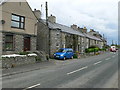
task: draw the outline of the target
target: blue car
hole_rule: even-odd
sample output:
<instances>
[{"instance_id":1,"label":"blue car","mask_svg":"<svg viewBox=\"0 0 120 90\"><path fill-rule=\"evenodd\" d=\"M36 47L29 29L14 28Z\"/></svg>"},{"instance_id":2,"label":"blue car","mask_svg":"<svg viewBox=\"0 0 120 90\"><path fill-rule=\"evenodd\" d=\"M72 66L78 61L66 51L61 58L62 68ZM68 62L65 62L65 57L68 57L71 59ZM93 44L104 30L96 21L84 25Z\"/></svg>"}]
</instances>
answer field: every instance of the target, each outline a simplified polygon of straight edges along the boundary
<instances>
[{"instance_id":1,"label":"blue car","mask_svg":"<svg viewBox=\"0 0 120 90\"><path fill-rule=\"evenodd\" d=\"M66 59L70 59L71 58L72 59L74 54L73 49L69 48L62 48L58 50L59 51L55 53L54 56L55 59L61 59L65 60Z\"/></svg>"}]
</instances>

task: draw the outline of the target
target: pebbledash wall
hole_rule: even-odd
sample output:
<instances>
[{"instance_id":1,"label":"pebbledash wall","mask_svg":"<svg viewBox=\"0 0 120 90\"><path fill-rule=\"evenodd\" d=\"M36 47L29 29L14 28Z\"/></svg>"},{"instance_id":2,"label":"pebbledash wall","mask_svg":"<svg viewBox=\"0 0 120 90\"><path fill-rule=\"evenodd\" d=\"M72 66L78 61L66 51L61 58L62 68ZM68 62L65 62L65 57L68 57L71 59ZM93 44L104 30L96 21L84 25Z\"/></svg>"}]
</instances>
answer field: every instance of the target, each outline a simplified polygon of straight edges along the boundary
<instances>
[{"instance_id":1,"label":"pebbledash wall","mask_svg":"<svg viewBox=\"0 0 120 90\"><path fill-rule=\"evenodd\" d=\"M25 34L13 33L8 33L4 32L2 33L2 37L3 41L2 39L3 43L3 46L2 44L3 48L2 47L3 51L2 53L3 55L8 54L17 53L25 51L24 50L24 38L25 36L29 36L30 38L30 43L31 41L30 45L31 43L30 48L31 53L32 52L36 51L36 35L29 35ZM14 41L13 39L14 45L14 49L11 51L6 51L5 48L5 35L9 35L9 34L13 35Z\"/></svg>"}]
</instances>

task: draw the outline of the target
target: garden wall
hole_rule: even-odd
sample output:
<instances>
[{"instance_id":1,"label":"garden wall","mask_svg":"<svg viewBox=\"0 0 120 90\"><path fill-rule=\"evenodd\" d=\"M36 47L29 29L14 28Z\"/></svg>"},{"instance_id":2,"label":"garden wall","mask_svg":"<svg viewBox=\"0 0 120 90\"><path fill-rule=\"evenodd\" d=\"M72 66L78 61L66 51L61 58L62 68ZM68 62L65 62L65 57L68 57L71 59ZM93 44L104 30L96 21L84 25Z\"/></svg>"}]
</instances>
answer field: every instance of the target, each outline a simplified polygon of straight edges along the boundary
<instances>
[{"instance_id":1,"label":"garden wall","mask_svg":"<svg viewBox=\"0 0 120 90\"><path fill-rule=\"evenodd\" d=\"M2 58L2 68L10 68L22 65L31 64L37 63L36 62L36 61L35 57L31 56L33 57L29 56L26 56L22 57L8 57Z\"/></svg>"}]
</instances>

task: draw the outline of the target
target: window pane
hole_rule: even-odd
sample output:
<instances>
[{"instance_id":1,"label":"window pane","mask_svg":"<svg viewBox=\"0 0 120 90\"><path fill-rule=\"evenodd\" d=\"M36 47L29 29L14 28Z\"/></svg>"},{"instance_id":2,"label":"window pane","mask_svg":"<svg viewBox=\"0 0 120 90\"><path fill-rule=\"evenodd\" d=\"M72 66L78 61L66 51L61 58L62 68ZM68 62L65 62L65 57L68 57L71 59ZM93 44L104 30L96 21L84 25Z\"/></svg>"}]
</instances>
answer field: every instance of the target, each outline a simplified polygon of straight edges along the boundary
<instances>
[{"instance_id":1,"label":"window pane","mask_svg":"<svg viewBox=\"0 0 120 90\"><path fill-rule=\"evenodd\" d=\"M17 27L19 28L19 22L11 21L12 25L10 26Z\"/></svg>"},{"instance_id":2,"label":"window pane","mask_svg":"<svg viewBox=\"0 0 120 90\"><path fill-rule=\"evenodd\" d=\"M21 23L21 27L19 28L24 28L24 23Z\"/></svg>"},{"instance_id":3,"label":"window pane","mask_svg":"<svg viewBox=\"0 0 120 90\"><path fill-rule=\"evenodd\" d=\"M18 16L12 15L12 20L20 21L20 17Z\"/></svg>"},{"instance_id":4,"label":"window pane","mask_svg":"<svg viewBox=\"0 0 120 90\"><path fill-rule=\"evenodd\" d=\"M24 18L22 16L21 18L21 22L24 22Z\"/></svg>"},{"instance_id":5,"label":"window pane","mask_svg":"<svg viewBox=\"0 0 120 90\"><path fill-rule=\"evenodd\" d=\"M11 35L7 36L6 37L6 42L13 42L13 36Z\"/></svg>"},{"instance_id":6,"label":"window pane","mask_svg":"<svg viewBox=\"0 0 120 90\"><path fill-rule=\"evenodd\" d=\"M5 49L8 50L13 50L13 43L6 43Z\"/></svg>"}]
</instances>

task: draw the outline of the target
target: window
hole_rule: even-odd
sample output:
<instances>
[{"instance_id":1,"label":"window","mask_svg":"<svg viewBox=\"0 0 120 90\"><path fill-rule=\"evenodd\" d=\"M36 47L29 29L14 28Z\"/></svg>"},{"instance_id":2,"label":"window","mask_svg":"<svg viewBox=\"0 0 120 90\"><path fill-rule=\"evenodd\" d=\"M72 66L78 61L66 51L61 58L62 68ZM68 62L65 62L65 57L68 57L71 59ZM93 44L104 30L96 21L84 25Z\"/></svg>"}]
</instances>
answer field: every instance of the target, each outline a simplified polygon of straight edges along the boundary
<instances>
[{"instance_id":1,"label":"window","mask_svg":"<svg viewBox=\"0 0 120 90\"><path fill-rule=\"evenodd\" d=\"M24 29L25 25L25 17L13 14L12 14L11 27L14 28Z\"/></svg>"},{"instance_id":2,"label":"window","mask_svg":"<svg viewBox=\"0 0 120 90\"><path fill-rule=\"evenodd\" d=\"M55 34L58 36L59 36L59 33Z\"/></svg>"},{"instance_id":3,"label":"window","mask_svg":"<svg viewBox=\"0 0 120 90\"><path fill-rule=\"evenodd\" d=\"M56 47L59 47L59 45L60 44L56 43Z\"/></svg>"},{"instance_id":4,"label":"window","mask_svg":"<svg viewBox=\"0 0 120 90\"><path fill-rule=\"evenodd\" d=\"M6 51L10 51L13 50L13 35L6 35L5 42L5 49Z\"/></svg>"}]
</instances>

